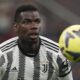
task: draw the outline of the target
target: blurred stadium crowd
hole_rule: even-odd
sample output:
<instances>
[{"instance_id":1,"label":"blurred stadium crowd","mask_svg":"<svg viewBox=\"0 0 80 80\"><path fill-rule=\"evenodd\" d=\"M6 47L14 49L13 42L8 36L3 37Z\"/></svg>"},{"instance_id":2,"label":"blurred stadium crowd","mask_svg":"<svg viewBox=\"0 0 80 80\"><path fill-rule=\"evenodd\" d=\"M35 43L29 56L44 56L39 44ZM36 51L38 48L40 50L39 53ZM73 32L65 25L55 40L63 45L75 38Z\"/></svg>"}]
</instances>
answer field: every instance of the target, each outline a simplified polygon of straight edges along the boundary
<instances>
[{"instance_id":1,"label":"blurred stadium crowd","mask_svg":"<svg viewBox=\"0 0 80 80\"><path fill-rule=\"evenodd\" d=\"M31 3L37 6L39 9L43 17L42 16L43 20L43 25L44 27L42 28L41 35L43 35L49 38L50 38L55 41L58 42L58 39L60 35L63 30L64 29L68 26L72 25L73 24L80 24L80 14L79 10L80 4L80 0L65 0L67 1L63 0L0 0L0 43L14 36L15 36L13 29L14 17L15 10L19 5L24 4ZM74 80L80 80L80 63L74 63L76 64L72 64L72 68L73 72Z\"/></svg>"}]
</instances>

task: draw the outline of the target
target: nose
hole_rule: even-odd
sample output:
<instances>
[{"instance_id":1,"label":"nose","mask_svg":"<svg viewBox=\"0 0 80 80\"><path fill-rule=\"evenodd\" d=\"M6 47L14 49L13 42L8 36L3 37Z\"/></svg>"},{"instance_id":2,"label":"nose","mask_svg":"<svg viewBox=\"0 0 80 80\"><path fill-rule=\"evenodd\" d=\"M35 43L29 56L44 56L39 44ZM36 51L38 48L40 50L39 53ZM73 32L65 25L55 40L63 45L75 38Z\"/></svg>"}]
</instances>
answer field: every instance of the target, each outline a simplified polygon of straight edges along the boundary
<instances>
[{"instance_id":1,"label":"nose","mask_svg":"<svg viewBox=\"0 0 80 80\"><path fill-rule=\"evenodd\" d=\"M34 29L38 29L39 28L39 24L37 24L37 23L33 21L32 24L31 28Z\"/></svg>"}]
</instances>

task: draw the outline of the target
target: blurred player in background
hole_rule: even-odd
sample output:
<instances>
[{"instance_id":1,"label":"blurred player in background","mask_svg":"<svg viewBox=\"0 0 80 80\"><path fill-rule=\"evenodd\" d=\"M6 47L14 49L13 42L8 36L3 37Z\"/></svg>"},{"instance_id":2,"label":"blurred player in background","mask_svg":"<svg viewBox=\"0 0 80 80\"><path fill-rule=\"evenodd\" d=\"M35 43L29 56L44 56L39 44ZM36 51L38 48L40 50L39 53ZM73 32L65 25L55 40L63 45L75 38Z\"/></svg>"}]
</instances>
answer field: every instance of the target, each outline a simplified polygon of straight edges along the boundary
<instances>
[{"instance_id":1,"label":"blurred player in background","mask_svg":"<svg viewBox=\"0 0 80 80\"><path fill-rule=\"evenodd\" d=\"M0 56L0 80L73 80L72 75L70 63L63 57L59 50L59 47L57 43L45 37L39 35L40 28L42 27L41 24L41 17L37 8L32 5L22 5L16 10L15 17L15 21L14 28L17 34L17 37L12 38L4 42L0 45L0 48L2 52Z\"/></svg>"}]
</instances>

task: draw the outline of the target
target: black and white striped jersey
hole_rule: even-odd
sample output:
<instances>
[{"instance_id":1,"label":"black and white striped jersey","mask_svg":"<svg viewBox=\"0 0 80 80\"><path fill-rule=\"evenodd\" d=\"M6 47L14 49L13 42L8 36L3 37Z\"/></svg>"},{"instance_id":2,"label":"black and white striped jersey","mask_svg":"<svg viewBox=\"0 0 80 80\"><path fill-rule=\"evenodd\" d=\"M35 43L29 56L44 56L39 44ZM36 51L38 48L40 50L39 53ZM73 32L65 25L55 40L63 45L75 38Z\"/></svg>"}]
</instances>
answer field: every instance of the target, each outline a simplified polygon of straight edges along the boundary
<instances>
[{"instance_id":1,"label":"black and white striped jersey","mask_svg":"<svg viewBox=\"0 0 80 80\"><path fill-rule=\"evenodd\" d=\"M18 38L19 37L15 37L4 42L0 45L0 51L1 49L0 58L0 80L73 80L72 77L71 68L69 62L63 57L59 51L59 49L58 44L51 40L42 36L40 36L41 41L40 48L38 54L34 57L25 56L19 49L18 46L17 42Z\"/></svg>"}]
</instances>

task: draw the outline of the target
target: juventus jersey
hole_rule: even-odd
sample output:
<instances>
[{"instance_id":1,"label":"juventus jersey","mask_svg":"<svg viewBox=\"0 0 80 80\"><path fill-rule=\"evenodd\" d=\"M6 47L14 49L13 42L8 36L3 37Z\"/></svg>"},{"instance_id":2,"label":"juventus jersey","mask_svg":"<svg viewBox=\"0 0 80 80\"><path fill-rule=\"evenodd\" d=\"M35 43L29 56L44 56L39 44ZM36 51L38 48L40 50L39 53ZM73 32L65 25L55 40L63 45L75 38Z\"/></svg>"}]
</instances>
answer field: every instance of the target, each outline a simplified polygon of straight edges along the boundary
<instances>
[{"instance_id":1,"label":"juventus jersey","mask_svg":"<svg viewBox=\"0 0 80 80\"><path fill-rule=\"evenodd\" d=\"M59 48L58 44L49 39L42 36L40 36L41 41L40 48L38 54L34 57L30 57L23 54L20 50L17 43L18 37L15 37L4 42L0 45L0 51L1 49L0 58L0 80L73 80L72 77L71 68L70 64L61 54L59 50Z\"/></svg>"}]
</instances>

